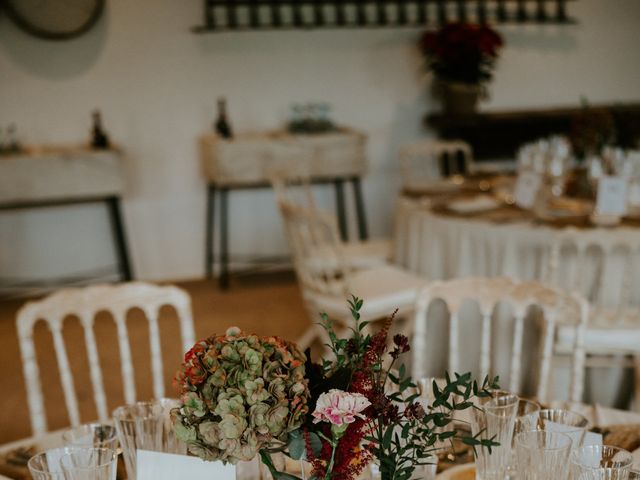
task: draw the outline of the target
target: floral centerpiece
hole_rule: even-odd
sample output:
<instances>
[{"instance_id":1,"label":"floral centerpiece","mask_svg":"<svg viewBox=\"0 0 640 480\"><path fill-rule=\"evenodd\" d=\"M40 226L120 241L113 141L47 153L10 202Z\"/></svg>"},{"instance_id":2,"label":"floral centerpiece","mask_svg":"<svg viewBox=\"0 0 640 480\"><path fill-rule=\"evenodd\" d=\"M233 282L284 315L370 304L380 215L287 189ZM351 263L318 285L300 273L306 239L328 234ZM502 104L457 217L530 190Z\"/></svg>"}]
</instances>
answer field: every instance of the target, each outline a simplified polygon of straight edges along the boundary
<instances>
[{"instance_id":1,"label":"floral centerpiece","mask_svg":"<svg viewBox=\"0 0 640 480\"><path fill-rule=\"evenodd\" d=\"M390 341L389 332L394 316L390 317L376 334L364 334L367 322L359 320L362 301L354 297L349 302L354 320L351 338L338 338L327 316L323 316L333 355L316 364L311 361L309 351L304 355L291 343L275 337L262 337L244 334L234 327L225 334L199 342L188 352L175 380L182 404L174 413L176 434L187 443L189 452L206 460L220 460L233 463L259 455L276 480L293 480L298 477L277 471L271 459L271 453L282 452L294 459L303 459L312 464L314 480L353 480L373 461L377 462L383 480L409 480L417 466L427 464L436 444L457 437L469 445L490 447L496 444L488 439L464 436L451 426L453 412L470 408L473 395L486 396L495 383L486 379L481 387L472 381L471 374L448 376L444 389L433 384L434 403L427 405L420 402L418 389L403 367L393 368L401 356L410 350L408 338L398 334Z\"/></svg>"},{"instance_id":2,"label":"floral centerpiece","mask_svg":"<svg viewBox=\"0 0 640 480\"><path fill-rule=\"evenodd\" d=\"M419 47L426 60L427 69L433 72L442 87L444 95L445 107L452 113L471 113L474 109L480 94L491 79L499 51L503 44L502 36L488 25L459 22L455 22L446 25L437 31L430 31L423 33L419 41ZM467 103L457 102L465 94Z\"/></svg>"}]
</instances>

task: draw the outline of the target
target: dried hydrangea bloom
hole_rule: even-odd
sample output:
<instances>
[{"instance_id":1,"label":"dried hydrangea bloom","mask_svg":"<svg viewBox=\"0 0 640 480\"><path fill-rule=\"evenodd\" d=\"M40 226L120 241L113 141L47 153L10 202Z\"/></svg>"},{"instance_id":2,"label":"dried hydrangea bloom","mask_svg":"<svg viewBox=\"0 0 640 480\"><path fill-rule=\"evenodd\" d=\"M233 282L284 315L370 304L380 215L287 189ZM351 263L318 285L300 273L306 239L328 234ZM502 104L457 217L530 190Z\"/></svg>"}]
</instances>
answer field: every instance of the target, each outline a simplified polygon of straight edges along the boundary
<instances>
[{"instance_id":1,"label":"dried hydrangea bloom","mask_svg":"<svg viewBox=\"0 0 640 480\"><path fill-rule=\"evenodd\" d=\"M275 337L261 337L245 334L234 326L223 335L215 336L197 343L185 356L184 363L176 375L174 384L180 394L182 405L175 412L175 428L177 436L186 442L190 453L206 460L220 460L234 464L239 461L252 459L262 447L276 440L285 441L288 433L300 427L308 411L307 403L309 395L305 373L305 357L294 344Z\"/></svg>"}]
</instances>

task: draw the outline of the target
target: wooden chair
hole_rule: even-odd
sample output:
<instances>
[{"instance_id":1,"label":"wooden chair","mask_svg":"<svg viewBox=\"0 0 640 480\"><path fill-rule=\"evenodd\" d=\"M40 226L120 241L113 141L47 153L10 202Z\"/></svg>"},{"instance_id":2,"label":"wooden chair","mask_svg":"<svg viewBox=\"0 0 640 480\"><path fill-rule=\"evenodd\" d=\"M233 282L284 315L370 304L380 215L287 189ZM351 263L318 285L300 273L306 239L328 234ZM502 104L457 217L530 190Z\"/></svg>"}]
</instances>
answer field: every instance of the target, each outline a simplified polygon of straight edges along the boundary
<instances>
[{"instance_id":1,"label":"wooden chair","mask_svg":"<svg viewBox=\"0 0 640 480\"><path fill-rule=\"evenodd\" d=\"M160 307L167 305L175 308L180 322L182 348L186 352L194 343L194 329L190 299L186 292L174 286L159 286L138 282L115 285L101 285L61 290L41 300L29 302L18 311L17 324L32 430L35 436L47 431L45 406L33 338L34 325L40 320L44 320L51 331L66 405L71 425L76 426L80 424L78 401L62 332L65 317L77 315L83 328L89 364L90 377L99 421L107 421L110 416L106 400L104 385L93 326L97 312L109 312L116 323L125 400L129 405L137 400L134 379L134 370L126 321L127 312L136 307L143 311L148 321L154 396L159 399L165 396L162 355L160 341L158 318Z\"/></svg>"},{"instance_id":2,"label":"wooden chair","mask_svg":"<svg viewBox=\"0 0 640 480\"><path fill-rule=\"evenodd\" d=\"M473 156L471 146L466 142L459 140L426 140L403 147L400 151L400 160L403 185L404 189L419 189L441 179L448 178L455 175L466 175L473 169Z\"/></svg>"},{"instance_id":3,"label":"wooden chair","mask_svg":"<svg viewBox=\"0 0 640 480\"><path fill-rule=\"evenodd\" d=\"M398 307L400 316L412 312L418 290L426 284L426 280L390 265L381 266L364 269L356 269L345 261L344 248L332 217L321 211L313 211L281 200L279 206L284 222L285 229L292 252L296 272L306 306L313 324L297 342L303 350L319 338L324 338L324 331L317 323L321 312L327 313L331 318L340 322L345 326L349 324L351 316L346 303L352 293L364 300L364 306L361 312L363 318L368 320L379 319L389 315Z\"/></svg>"},{"instance_id":4,"label":"wooden chair","mask_svg":"<svg viewBox=\"0 0 640 480\"><path fill-rule=\"evenodd\" d=\"M481 332L477 339L480 345L478 362L480 377L497 374L501 369L494 360L500 356L497 350L501 347L495 339L501 332L495 331L497 305L510 304L511 310L506 320L512 335L510 353L507 357L509 382L502 387L520 394L523 382L522 365L525 334L525 321L531 318L531 306L539 306L543 318L540 351L538 357L538 375L536 395L541 402L549 400L547 393L550 375L554 338L557 328L561 325L574 330L572 377L569 396L571 401L580 401L582 397L584 377L584 350L582 345L589 307L586 299L544 286L537 282L518 282L505 278L466 278L433 283L422 291L418 299L415 313L412 366L414 378L427 377L428 325L427 314L433 299L443 299L449 311L448 332L448 353L447 370L452 374L460 369L461 339L465 337L465 324L460 316L463 304L470 300L477 303L481 317Z\"/></svg>"},{"instance_id":5,"label":"wooden chair","mask_svg":"<svg viewBox=\"0 0 640 480\"><path fill-rule=\"evenodd\" d=\"M320 211L316 203L308 176L295 171L295 170L287 172L280 170L271 172L270 180L276 195L277 202L297 205L310 211ZM382 239L344 242L340 240L342 254L346 263L351 267L359 269L381 266L389 263L392 255L392 245L390 239ZM331 222L334 230L339 233L337 217L331 213L323 211L326 221ZM316 252L317 256L321 255L322 251Z\"/></svg>"}]
</instances>

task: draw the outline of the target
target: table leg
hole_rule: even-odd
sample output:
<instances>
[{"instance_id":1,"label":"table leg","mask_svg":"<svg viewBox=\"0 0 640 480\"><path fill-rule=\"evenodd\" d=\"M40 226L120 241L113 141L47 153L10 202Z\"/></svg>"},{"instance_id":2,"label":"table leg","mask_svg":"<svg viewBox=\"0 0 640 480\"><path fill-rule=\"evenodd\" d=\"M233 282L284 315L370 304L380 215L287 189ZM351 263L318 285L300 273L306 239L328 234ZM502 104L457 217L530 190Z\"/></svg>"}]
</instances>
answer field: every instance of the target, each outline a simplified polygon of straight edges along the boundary
<instances>
[{"instance_id":1,"label":"table leg","mask_svg":"<svg viewBox=\"0 0 640 480\"><path fill-rule=\"evenodd\" d=\"M336 197L336 207L339 227L341 239L344 241L348 241L347 226L347 221L345 208L344 191L344 181L341 179L335 179L334 182Z\"/></svg>"},{"instance_id":2,"label":"table leg","mask_svg":"<svg viewBox=\"0 0 640 480\"><path fill-rule=\"evenodd\" d=\"M106 199L113 236L114 243L120 276L122 281L131 281L133 277L129 258L125 232L120 205L120 197L113 196Z\"/></svg>"},{"instance_id":3,"label":"table leg","mask_svg":"<svg viewBox=\"0 0 640 480\"><path fill-rule=\"evenodd\" d=\"M351 181L353 186L355 201L357 220L358 224L359 240L368 240L368 230L367 225L365 208L361 185L360 177L353 177Z\"/></svg>"},{"instance_id":4,"label":"table leg","mask_svg":"<svg viewBox=\"0 0 640 480\"><path fill-rule=\"evenodd\" d=\"M215 204L216 187L213 185L208 185L207 192L206 223L205 242L205 268L206 278L210 280L213 276L214 252L214 246Z\"/></svg>"},{"instance_id":5,"label":"table leg","mask_svg":"<svg viewBox=\"0 0 640 480\"><path fill-rule=\"evenodd\" d=\"M225 290L229 288L229 278L228 261L229 261L228 246L228 189L223 187L220 191L220 256L220 274L219 285L221 289Z\"/></svg>"}]
</instances>

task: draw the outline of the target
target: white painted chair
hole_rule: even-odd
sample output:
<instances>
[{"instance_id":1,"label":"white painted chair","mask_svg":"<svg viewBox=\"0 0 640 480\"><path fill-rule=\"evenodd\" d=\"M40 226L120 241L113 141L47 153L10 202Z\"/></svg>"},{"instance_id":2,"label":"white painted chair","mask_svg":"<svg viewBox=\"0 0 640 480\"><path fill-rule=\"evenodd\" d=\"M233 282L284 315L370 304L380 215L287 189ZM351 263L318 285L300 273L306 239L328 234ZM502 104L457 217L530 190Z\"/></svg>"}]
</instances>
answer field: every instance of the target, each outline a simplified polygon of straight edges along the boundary
<instances>
[{"instance_id":1,"label":"white painted chair","mask_svg":"<svg viewBox=\"0 0 640 480\"><path fill-rule=\"evenodd\" d=\"M109 312L116 323L124 393L126 403L133 403L137 400L130 344L126 322L127 312L136 307L143 311L148 321L154 396L159 399L165 396L162 355L158 322L159 309L164 306L172 306L176 311L180 324L182 350L186 351L194 345L194 330L190 298L186 292L174 286L159 286L138 282L115 285L100 285L83 288L64 289L50 295L41 300L29 302L18 311L17 324L32 430L35 436L47 431L45 406L33 338L34 325L40 320L44 320L52 333L58 367L66 405L71 425L76 426L80 424L78 401L63 336L63 324L66 317L77 316L83 328L89 364L90 377L99 421L107 421L110 416L106 400L102 371L99 361L96 339L93 328L95 317L98 312Z\"/></svg>"},{"instance_id":2,"label":"white painted chair","mask_svg":"<svg viewBox=\"0 0 640 480\"><path fill-rule=\"evenodd\" d=\"M637 280L637 263L640 256L640 246L637 235L630 235L625 231L595 229L587 230L567 229L559 233L552 247L547 274L550 283L567 290L580 292L590 301L592 308L585 334L584 346L587 354L587 366L600 368L625 366L636 368L636 408L640 407L640 297L633 287ZM555 349L560 354L570 351L573 332L560 328Z\"/></svg>"},{"instance_id":3,"label":"white painted chair","mask_svg":"<svg viewBox=\"0 0 640 480\"><path fill-rule=\"evenodd\" d=\"M509 354L507 358L509 382L501 387L520 393L523 379L522 364L525 345L525 320L531 320L531 306L539 307L543 315L538 363L538 379L535 394L540 401L547 401L554 339L558 326L563 325L574 330L573 340L572 378L569 395L571 401L580 401L582 397L584 377L584 352L582 345L589 307L587 301L579 296L566 294L559 290L546 287L537 282L518 282L505 278L466 278L434 283L424 289L419 296L415 310L412 365L414 378L427 377L427 356L429 330L428 311L433 300L442 299L448 308L448 353L447 368L450 373L456 372L460 369L461 341L465 336L465 323L461 317L462 306L467 301L477 302L481 318L481 333L477 340L466 338L467 340L480 343L478 364L481 378L487 375L495 375L499 368L494 359L499 357L497 350L502 347L495 339L500 332L495 332L497 305L509 305L511 309L506 319L512 336ZM527 376L531 378L531 372L526 372Z\"/></svg>"},{"instance_id":4,"label":"white painted chair","mask_svg":"<svg viewBox=\"0 0 640 480\"><path fill-rule=\"evenodd\" d=\"M350 324L351 316L346 303L352 293L365 301L361 315L364 320L380 319L390 315L397 307L399 316L406 315L413 310L417 292L426 284L426 280L390 265L360 269L355 269L345 261L344 247L340 239L332 216L320 211L313 211L281 200L279 207L282 215L287 236L292 251L295 269L301 287L304 300L313 324L297 342L301 349L305 349L317 339L324 339L324 331L317 323L321 312L327 313L332 319L341 322L343 326Z\"/></svg>"},{"instance_id":5,"label":"white painted chair","mask_svg":"<svg viewBox=\"0 0 640 480\"><path fill-rule=\"evenodd\" d=\"M425 140L403 147L400 151L400 159L403 187L410 190L423 188L438 180L456 175L467 175L473 168L473 155L471 147L468 143L460 140Z\"/></svg>"},{"instance_id":6,"label":"white painted chair","mask_svg":"<svg viewBox=\"0 0 640 480\"><path fill-rule=\"evenodd\" d=\"M286 203L299 206L312 211L320 211L316 203L308 176L296 173L280 171L271 171L270 180L278 203ZM356 269L363 269L381 266L389 263L392 255L392 242L387 238L344 242L340 240L342 253L347 264ZM339 232L337 217L331 213L325 212L326 219L330 222L335 232ZM330 252L325 252L321 250L315 253L318 258L324 254L330 257Z\"/></svg>"}]
</instances>

